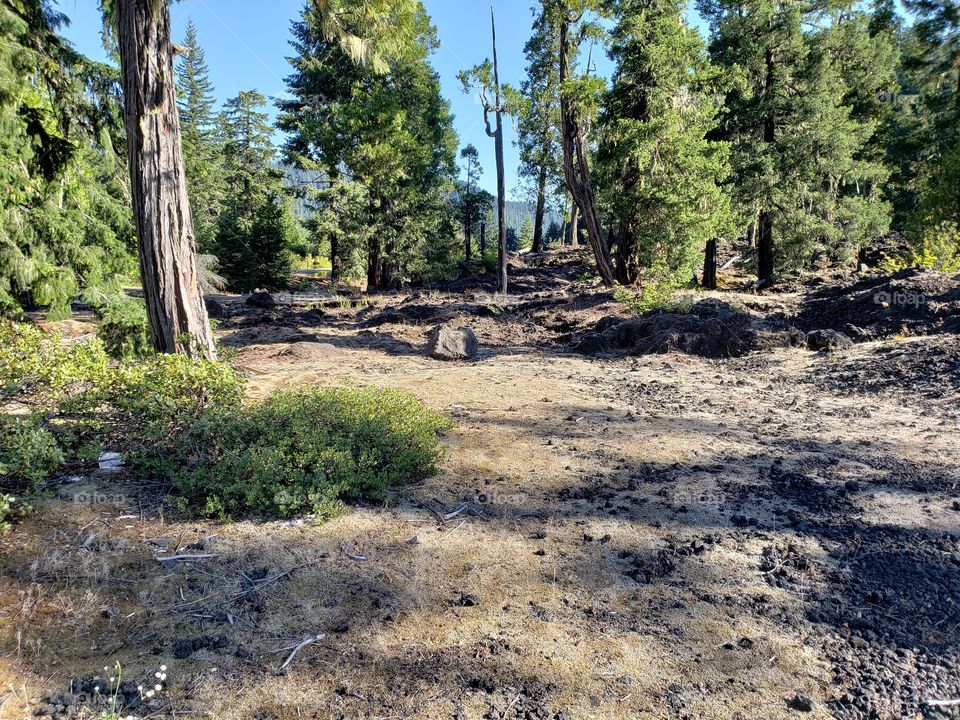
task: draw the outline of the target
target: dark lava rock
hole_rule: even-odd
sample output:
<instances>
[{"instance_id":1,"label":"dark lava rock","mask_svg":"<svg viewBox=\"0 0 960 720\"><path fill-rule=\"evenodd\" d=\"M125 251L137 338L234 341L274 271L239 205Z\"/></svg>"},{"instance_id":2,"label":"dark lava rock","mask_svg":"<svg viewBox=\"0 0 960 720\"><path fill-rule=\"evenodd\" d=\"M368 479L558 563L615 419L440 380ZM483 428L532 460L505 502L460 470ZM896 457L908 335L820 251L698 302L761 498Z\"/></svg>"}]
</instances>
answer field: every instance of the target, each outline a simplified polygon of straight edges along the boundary
<instances>
[{"instance_id":1,"label":"dark lava rock","mask_svg":"<svg viewBox=\"0 0 960 720\"><path fill-rule=\"evenodd\" d=\"M226 317L227 313L223 305L215 299L210 297L205 297L204 300L205 306L209 317L216 319L222 319Z\"/></svg>"},{"instance_id":2,"label":"dark lava rock","mask_svg":"<svg viewBox=\"0 0 960 720\"><path fill-rule=\"evenodd\" d=\"M688 313L677 313L658 310L641 316L615 322L603 318L594 330L576 337L572 348L583 354L592 354L612 351L632 355L663 354L675 351L710 358L738 357L753 351L778 347L795 347L804 344L807 339L802 332L780 320L767 320L736 310L724 303L713 300L704 300L694 305Z\"/></svg>"},{"instance_id":3,"label":"dark lava rock","mask_svg":"<svg viewBox=\"0 0 960 720\"><path fill-rule=\"evenodd\" d=\"M274 297L270 293L264 292L257 292L250 295L245 302L246 305L263 309L273 309L277 307L277 303Z\"/></svg>"},{"instance_id":4,"label":"dark lava rock","mask_svg":"<svg viewBox=\"0 0 960 720\"><path fill-rule=\"evenodd\" d=\"M461 592L458 597L453 603L461 607L473 607L480 604L480 600L477 595L469 593Z\"/></svg>"},{"instance_id":5,"label":"dark lava rock","mask_svg":"<svg viewBox=\"0 0 960 720\"><path fill-rule=\"evenodd\" d=\"M787 703L790 708L803 712L811 712L813 709L813 702L807 695L797 692Z\"/></svg>"},{"instance_id":6,"label":"dark lava rock","mask_svg":"<svg viewBox=\"0 0 960 720\"><path fill-rule=\"evenodd\" d=\"M907 269L892 274L874 275L853 282L829 285L809 295L804 301L797 319L798 325L803 329L831 329L844 331L849 326L860 328L866 337L880 338L897 334L924 335L945 332L960 332L960 276L928 270Z\"/></svg>"},{"instance_id":7,"label":"dark lava rock","mask_svg":"<svg viewBox=\"0 0 960 720\"><path fill-rule=\"evenodd\" d=\"M807 348L814 351L840 349L850 347L854 344L851 339L842 333L831 329L815 330L807 334Z\"/></svg>"},{"instance_id":8,"label":"dark lava rock","mask_svg":"<svg viewBox=\"0 0 960 720\"><path fill-rule=\"evenodd\" d=\"M427 353L433 358L443 360L467 360L475 358L479 349L478 342L474 333L469 327L456 328L449 324L445 324L436 327L430 332L427 349Z\"/></svg>"}]
</instances>

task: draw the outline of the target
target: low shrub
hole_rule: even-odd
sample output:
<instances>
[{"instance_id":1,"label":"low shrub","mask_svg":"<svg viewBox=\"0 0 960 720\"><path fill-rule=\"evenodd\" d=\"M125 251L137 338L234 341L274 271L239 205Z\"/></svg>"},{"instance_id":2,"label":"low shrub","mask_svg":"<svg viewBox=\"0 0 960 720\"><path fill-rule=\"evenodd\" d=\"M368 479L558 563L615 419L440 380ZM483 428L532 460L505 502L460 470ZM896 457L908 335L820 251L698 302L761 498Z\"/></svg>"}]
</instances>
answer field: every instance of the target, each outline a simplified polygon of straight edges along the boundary
<instances>
[{"instance_id":1,"label":"low shrub","mask_svg":"<svg viewBox=\"0 0 960 720\"><path fill-rule=\"evenodd\" d=\"M124 359L131 358L147 358L155 353L149 337L146 309L143 301L126 295L120 295L106 300L96 310L100 320L97 329L97 335L101 340L108 354L116 358Z\"/></svg>"},{"instance_id":2,"label":"low shrub","mask_svg":"<svg viewBox=\"0 0 960 720\"><path fill-rule=\"evenodd\" d=\"M263 403L233 413L215 409L203 414L174 446L155 446L145 459L153 468L164 467L185 504L203 514L224 517L247 513L285 517L309 512L326 519L342 512L344 501L360 499L381 500L388 488L423 479L434 473L442 454L438 434L450 425L443 416L425 408L415 398L400 392L370 388L324 389L313 388L279 392Z\"/></svg>"},{"instance_id":3,"label":"low shrub","mask_svg":"<svg viewBox=\"0 0 960 720\"><path fill-rule=\"evenodd\" d=\"M4 534L10 529L12 522L20 519L32 512L31 506L8 494L0 494L0 534Z\"/></svg>"},{"instance_id":4,"label":"low shrub","mask_svg":"<svg viewBox=\"0 0 960 720\"><path fill-rule=\"evenodd\" d=\"M309 512L323 519L339 514L348 500L384 498L387 489L432 475L442 454L438 434L449 425L444 416L426 409L414 397L394 391L374 389L304 389L279 392L260 404L243 406L245 379L228 365L173 355L153 356L143 361L109 362L100 338L70 344L30 326L0 327L0 339L10 340L0 351L0 486L33 491L66 463L93 464L103 448L120 450L139 474L169 481L182 506L206 515L229 517L247 513L282 517ZM36 412L24 414L25 405Z\"/></svg>"},{"instance_id":5,"label":"low shrub","mask_svg":"<svg viewBox=\"0 0 960 720\"><path fill-rule=\"evenodd\" d=\"M919 245L915 250L900 257L887 258L881 265L882 271L891 273L911 267L937 270L943 272L955 272L960 270L960 227L954 222L944 222L924 229Z\"/></svg>"},{"instance_id":6,"label":"low shrub","mask_svg":"<svg viewBox=\"0 0 960 720\"><path fill-rule=\"evenodd\" d=\"M33 489L64 463L64 455L53 433L42 425L39 416L16 417L0 416L0 476L6 484Z\"/></svg>"},{"instance_id":7,"label":"low shrub","mask_svg":"<svg viewBox=\"0 0 960 720\"><path fill-rule=\"evenodd\" d=\"M217 363L191 360L182 356L154 356L145 361L111 364L99 338L67 343L57 334L48 334L35 326L22 325L0 325L0 485L21 490L34 490L66 462L92 463L106 444L125 450L137 448L152 436L175 435L208 408L237 407L243 397L243 377L228 366Z\"/></svg>"},{"instance_id":8,"label":"low shrub","mask_svg":"<svg viewBox=\"0 0 960 720\"><path fill-rule=\"evenodd\" d=\"M81 395L93 387L102 385L108 376L109 360L101 342L94 340L66 343L58 333L45 333L42 329L26 324L0 324L0 400L16 398L48 405L56 405L70 397Z\"/></svg>"},{"instance_id":9,"label":"low shrub","mask_svg":"<svg viewBox=\"0 0 960 720\"><path fill-rule=\"evenodd\" d=\"M693 303L691 297L678 297L677 292L688 285L668 276L658 276L652 275L645 279L639 290L634 291L622 286L617 286L614 291L614 298L638 316L656 310L665 310L669 312L688 313Z\"/></svg>"}]
</instances>

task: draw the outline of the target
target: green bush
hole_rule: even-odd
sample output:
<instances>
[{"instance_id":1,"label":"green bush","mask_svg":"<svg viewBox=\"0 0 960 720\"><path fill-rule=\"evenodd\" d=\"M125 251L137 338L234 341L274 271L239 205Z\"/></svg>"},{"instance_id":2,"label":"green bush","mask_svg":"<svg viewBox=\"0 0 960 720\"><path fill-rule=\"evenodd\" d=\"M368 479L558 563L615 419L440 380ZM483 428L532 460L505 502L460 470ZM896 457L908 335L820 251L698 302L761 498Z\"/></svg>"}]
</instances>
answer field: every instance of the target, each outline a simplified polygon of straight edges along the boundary
<instances>
[{"instance_id":1,"label":"green bush","mask_svg":"<svg viewBox=\"0 0 960 720\"><path fill-rule=\"evenodd\" d=\"M184 426L197 417L207 408L236 409L240 404L244 396L245 382L243 376L229 366L222 363L191 359L182 355L157 355L144 362L125 364L116 369L112 385L112 403L125 414L128 422L140 427L159 425L162 432L168 432Z\"/></svg>"},{"instance_id":2,"label":"green bush","mask_svg":"<svg viewBox=\"0 0 960 720\"><path fill-rule=\"evenodd\" d=\"M0 400L17 397L33 399L55 404L72 395L80 394L104 382L108 373L109 360L100 341L65 342L58 334L50 334L34 326L25 324L0 324Z\"/></svg>"},{"instance_id":3,"label":"green bush","mask_svg":"<svg viewBox=\"0 0 960 720\"><path fill-rule=\"evenodd\" d=\"M153 356L146 360L110 364L99 338L65 345L59 337L28 326L2 326L0 338L0 378L4 393L0 401L0 479L4 486L34 489L66 463L94 463L102 447L120 450L139 474L169 481L184 507L221 518L249 513L279 517L310 512L323 519L341 513L347 500L384 498L387 489L432 475L442 455L438 435L450 423L405 393L374 389L304 389L277 393L264 402L244 407L244 378L227 365L172 355ZM35 414L23 415L23 407L35 408Z\"/></svg>"},{"instance_id":4,"label":"green bush","mask_svg":"<svg viewBox=\"0 0 960 720\"><path fill-rule=\"evenodd\" d=\"M105 444L127 451L137 448L152 436L175 435L208 408L238 407L243 396L244 378L228 366L212 362L191 360L183 356L154 356L145 361L111 365L100 339L69 343L32 325L0 325L0 480L6 486L35 487L67 462L94 463ZM34 415L23 415L24 407L35 411Z\"/></svg>"},{"instance_id":5,"label":"green bush","mask_svg":"<svg viewBox=\"0 0 960 720\"><path fill-rule=\"evenodd\" d=\"M345 500L384 498L387 488L423 479L433 473L442 454L437 434L450 425L443 416L423 407L416 399L400 392L376 389L312 389L279 392L261 404L236 412L208 411L171 447L155 446L152 458L144 458L155 468L165 466L174 486L187 505L204 514L225 517L246 513L273 516L288 516L311 512L324 519L339 514Z\"/></svg>"},{"instance_id":6,"label":"green bush","mask_svg":"<svg viewBox=\"0 0 960 720\"><path fill-rule=\"evenodd\" d=\"M64 455L53 433L42 425L39 416L20 417L0 416L0 478L6 486L12 486L34 488L64 463Z\"/></svg>"},{"instance_id":7,"label":"green bush","mask_svg":"<svg viewBox=\"0 0 960 720\"><path fill-rule=\"evenodd\" d=\"M0 534L6 533L10 528L12 521L19 519L29 514L32 510L31 506L20 501L16 497L6 494L0 494Z\"/></svg>"},{"instance_id":8,"label":"green bush","mask_svg":"<svg viewBox=\"0 0 960 720\"><path fill-rule=\"evenodd\" d=\"M688 285L666 274L652 274L644 280L639 290L634 291L622 286L617 286L614 291L614 298L634 313L640 315L656 310L665 310L669 312L684 313L689 312L692 305L691 298L677 298L677 291Z\"/></svg>"},{"instance_id":9,"label":"green bush","mask_svg":"<svg viewBox=\"0 0 960 720\"><path fill-rule=\"evenodd\" d=\"M97 327L97 335L101 340L108 354L116 358L144 358L152 356L154 351L148 332L146 309L143 301L124 295L109 299L97 309L100 321Z\"/></svg>"}]
</instances>

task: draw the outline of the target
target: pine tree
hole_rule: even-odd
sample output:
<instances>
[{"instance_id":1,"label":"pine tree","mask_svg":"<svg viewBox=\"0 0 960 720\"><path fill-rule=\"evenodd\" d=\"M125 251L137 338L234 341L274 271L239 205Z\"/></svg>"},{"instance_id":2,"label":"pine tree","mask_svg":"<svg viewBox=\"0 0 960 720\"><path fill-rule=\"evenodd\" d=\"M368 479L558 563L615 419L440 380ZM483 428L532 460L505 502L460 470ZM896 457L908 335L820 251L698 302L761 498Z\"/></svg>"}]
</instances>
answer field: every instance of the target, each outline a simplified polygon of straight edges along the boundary
<instances>
[{"instance_id":1,"label":"pine tree","mask_svg":"<svg viewBox=\"0 0 960 720\"><path fill-rule=\"evenodd\" d=\"M914 114L905 128L909 146L917 151L912 159L910 171L915 179L916 207L910 220L914 238L919 240L939 235L938 240L953 245L960 232L960 4L955 0L907 0L906 7L918 18L910 31L909 67L918 95Z\"/></svg>"},{"instance_id":2,"label":"pine tree","mask_svg":"<svg viewBox=\"0 0 960 720\"><path fill-rule=\"evenodd\" d=\"M464 172L465 176L460 188L459 199L462 212L462 219L464 227L464 254L467 261L471 259L473 228L479 220L477 198L479 180L483 170L479 162L479 152L475 146L468 144L460 153L461 159L465 161Z\"/></svg>"},{"instance_id":3,"label":"pine tree","mask_svg":"<svg viewBox=\"0 0 960 720\"><path fill-rule=\"evenodd\" d=\"M257 289L277 289L287 285L291 264L289 247L294 222L290 200L285 196L282 172L275 167L275 152L268 115L263 110L267 98L255 91L243 91L227 102L221 117L221 131L224 138L224 166L226 171L227 203L219 220L214 249L220 263L220 270L232 289L239 292L247 292Z\"/></svg>"},{"instance_id":4,"label":"pine tree","mask_svg":"<svg viewBox=\"0 0 960 720\"><path fill-rule=\"evenodd\" d=\"M866 243L885 232L889 224L889 207L879 193L884 177L883 169L865 156L879 122L857 111L845 65L830 52L830 40L838 21L859 12L849 2L839 6L824 0L805 5L768 0L702 0L699 11L711 21L711 58L731 75L741 71L742 82L727 93L726 107L717 136L731 142L734 199L748 238L756 248L759 283L772 284L775 273L799 269L819 255L847 261ZM804 26L815 27L819 19L827 29L804 32Z\"/></svg>"},{"instance_id":5,"label":"pine tree","mask_svg":"<svg viewBox=\"0 0 960 720\"><path fill-rule=\"evenodd\" d=\"M717 125L719 88L717 74L708 61L700 35L683 22L684 3L677 0L621 0L614 5L616 25L613 31L611 53L617 64L611 91L605 96L599 129L601 137L597 171L608 219L616 239L617 279L623 283L637 283L644 269L673 278L689 279L708 239L724 233L730 217L728 198L720 186L729 172L727 143L708 140L707 136Z\"/></svg>"},{"instance_id":6,"label":"pine tree","mask_svg":"<svg viewBox=\"0 0 960 720\"><path fill-rule=\"evenodd\" d=\"M437 46L436 33L422 4L418 1L411 22L399 24L391 37L392 46L384 58L389 64L389 74L372 65L357 65L336 41L329 38L311 2L293 28L296 55L292 60L294 72L287 81L291 99L280 102L279 127L289 134L284 153L296 166L322 169L332 186L317 198L325 229L335 251L334 263L349 275L365 274L370 289L453 271L455 229L453 209L449 199L456 174L456 139L448 104L441 95L439 79L428 59ZM366 33L362 12L345 26L350 33ZM349 207L351 212L333 212L332 206ZM365 230L358 234L346 230L359 224Z\"/></svg>"},{"instance_id":7,"label":"pine tree","mask_svg":"<svg viewBox=\"0 0 960 720\"><path fill-rule=\"evenodd\" d=\"M217 217L222 212L224 201L223 164L223 147L218 130L215 92L205 60L205 53L198 40L195 27L191 19L187 26L183 52L177 65L178 110L180 114L182 141L187 183L199 249L206 254L211 251L217 227Z\"/></svg>"},{"instance_id":8,"label":"pine tree","mask_svg":"<svg viewBox=\"0 0 960 720\"><path fill-rule=\"evenodd\" d=\"M524 219L524 220L520 230L519 239L519 249L528 249L533 247L534 233L534 223L529 216Z\"/></svg>"},{"instance_id":9,"label":"pine tree","mask_svg":"<svg viewBox=\"0 0 960 720\"><path fill-rule=\"evenodd\" d=\"M541 8L534 14L533 33L524 48L527 65L526 78L521 82L520 91L523 101L518 112L518 142L521 158L520 177L534 183L536 203L532 241L532 252L541 252L544 242L544 217L549 195L563 184L560 138L558 42L559 38L545 11Z\"/></svg>"}]
</instances>

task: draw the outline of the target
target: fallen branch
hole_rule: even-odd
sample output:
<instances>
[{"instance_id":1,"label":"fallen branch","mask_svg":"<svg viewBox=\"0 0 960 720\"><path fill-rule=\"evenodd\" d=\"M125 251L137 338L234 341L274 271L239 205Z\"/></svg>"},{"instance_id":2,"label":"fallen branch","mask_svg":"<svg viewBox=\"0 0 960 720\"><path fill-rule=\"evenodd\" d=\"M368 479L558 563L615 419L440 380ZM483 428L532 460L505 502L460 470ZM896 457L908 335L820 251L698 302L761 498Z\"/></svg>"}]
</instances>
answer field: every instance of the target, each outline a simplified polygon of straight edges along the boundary
<instances>
[{"instance_id":1,"label":"fallen branch","mask_svg":"<svg viewBox=\"0 0 960 720\"><path fill-rule=\"evenodd\" d=\"M925 705L933 707L949 707L960 706L960 698L953 699L929 699L925 701Z\"/></svg>"},{"instance_id":2,"label":"fallen branch","mask_svg":"<svg viewBox=\"0 0 960 720\"><path fill-rule=\"evenodd\" d=\"M339 546L341 550L347 557L356 561L366 561L367 557L349 552L345 547L343 543Z\"/></svg>"},{"instance_id":3,"label":"fallen branch","mask_svg":"<svg viewBox=\"0 0 960 720\"><path fill-rule=\"evenodd\" d=\"M179 554L177 555L169 556L167 557L155 556L155 560L162 562L178 561L185 560L200 560L218 557L218 554Z\"/></svg>"},{"instance_id":4,"label":"fallen branch","mask_svg":"<svg viewBox=\"0 0 960 720\"><path fill-rule=\"evenodd\" d=\"M470 504L468 503L464 503L458 508L452 512L445 515L442 518L445 523L447 523L451 521L463 512L469 508Z\"/></svg>"},{"instance_id":5,"label":"fallen branch","mask_svg":"<svg viewBox=\"0 0 960 720\"><path fill-rule=\"evenodd\" d=\"M315 636L309 636L293 648L292 651L282 665L280 666L279 671L283 671L292 661L299 651L311 644L321 641L325 638L325 634L319 634Z\"/></svg>"}]
</instances>

